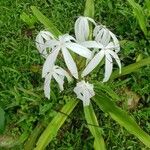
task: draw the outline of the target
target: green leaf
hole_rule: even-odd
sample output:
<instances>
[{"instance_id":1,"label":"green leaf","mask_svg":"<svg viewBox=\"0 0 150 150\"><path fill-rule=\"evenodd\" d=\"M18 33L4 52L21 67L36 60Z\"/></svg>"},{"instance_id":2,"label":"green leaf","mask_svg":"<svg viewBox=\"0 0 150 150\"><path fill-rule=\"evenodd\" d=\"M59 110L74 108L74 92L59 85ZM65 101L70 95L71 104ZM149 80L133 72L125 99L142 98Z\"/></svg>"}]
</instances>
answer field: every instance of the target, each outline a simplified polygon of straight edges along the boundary
<instances>
[{"instance_id":1,"label":"green leaf","mask_svg":"<svg viewBox=\"0 0 150 150\"><path fill-rule=\"evenodd\" d=\"M69 102L64 105L60 112L59 111L49 124L40 137L36 145L37 145L35 149L36 150L42 150L46 148L46 147L52 140L57 134L58 131L61 127L67 118L68 116L73 110L76 106L78 102L78 100L74 99L70 99Z\"/></svg>"},{"instance_id":2,"label":"green leaf","mask_svg":"<svg viewBox=\"0 0 150 150\"><path fill-rule=\"evenodd\" d=\"M150 148L150 136L139 127L133 118L129 116L126 112L122 110L113 103L109 98L102 94L100 95L98 94L99 90L99 89L96 88L95 91L97 93L95 97L94 96L94 100L99 107L101 109L106 113L107 113L117 122L122 126L126 128L131 134L133 134L140 140L148 147Z\"/></svg>"},{"instance_id":3,"label":"green leaf","mask_svg":"<svg viewBox=\"0 0 150 150\"><path fill-rule=\"evenodd\" d=\"M121 74L120 75L118 70L113 72L110 78L110 80L112 80L121 76L129 74L144 66L149 65L150 65L150 57L146 58L142 60L135 63L134 63L122 68Z\"/></svg>"},{"instance_id":4,"label":"green leaf","mask_svg":"<svg viewBox=\"0 0 150 150\"><path fill-rule=\"evenodd\" d=\"M145 0L145 4L147 8L147 9L149 12L150 14L150 1L149 0ZM149 13L148 15L150 15Z\"/></svg>"},{"instance_id":5,"label":"green leaf","mask_svg":"<svg viewBox=\"0 0 150 150\"><path fill-rule=\"evenodd\" d=\"M86 2L84 12L84 16L91 17L89 18L94 18L94 0L86 0ZM92 31L93 31L92 23L90 23L90 27L89 25L90 31L88 39L91 40L93 35Z\"/></svg>"},{"instance_id":6,"label":"green leaf","mask_svg":"<svg viewBox=\"0 0 150 150\"><path fill-rule=\"evenodd\" d=\"M0 134L3 133L5 125L5 114L4 110L0 107Z\"/></svg>"},{"instance_id":7,"label":"green leaf","mask_svg":"<svg viewBox=\"0 0 150 150\"><path fill-rule=\"evenodd\" d=\"M27 15L24 11L20 16L20 19L24 21L30 28L33 28L35 23L36 23L37 20L35 16L31 16Z\"/></svg>"},{"instance_id":8,"label":"green leaf","mask_svg":"<svg viewBox=\"0 0 150 150\"><path fill-rule=\"evenodd\" d=\"M33 13L40 22L45 26L47 30L51 32L53 35L57 37L57 36L61 35L61 33L54 25L51 21L38 10L35 6L31 6L31 9Z\"/></svg>"},{"instance_id":9,"label":"green leaf","mask_svg":"<svg viewBox=\"0 0 150 150\"><path fill-rule=\"evenodd\" d=\"M89 129L94 138L94 149L97 150L105 150L105 145L101 132L96 116L92 106L92 104L91 104L88 106L84 107L84 112L85 116L88 126Z\"/></svg>"},{"instance_id":10,"label":"green leaf","mask_svg":"<svg viewBox=\"0 0 150 150\"><path fill-rule=\"evenodd\" d=\"M143 10L141 6L133 0L128 0L129 4L132 6L134 14L139 23L140 27L145 35L146 37L147 35L147 30L146 23L147 25L146 20L146 18Z\"/></svg>"},{"instance_id":11,"label":"green leaf","mask_svg":"<svg viewBox=\"0 0 150 150\"><path fill-rule=\"evenodd\" d=\"M32 132L30 136L29 136L27 141L25 142L24 146L24 150L33 150L35 146L37 138L43 130L44 126L42 123L38 123L38 124Z\"/></svg>"},{"instance_id":12,"label":"green leaf","mask_svg":"<svg viewBox=\"0 0 150 150\"><path fill-rule=\"evenodd\" d=\"M119 97L114 91L111 87L103 83L97 82L95 82L94 85L98 87L101 92L102 90L102 92L107 94L108 95L114 100L116 100L114 101L121 99Z\"/></svg>"},{"instance_id":13,"label":"green leaf","mask_svg":"<svg viewBox=\"0 0 150 150\"><path fill-rule=\"evenodd\" d=\"M84 12L84 16L85 16L89 17L94 18L94 0L86 0L85 8Z\"/></svg>"}]
</instances>

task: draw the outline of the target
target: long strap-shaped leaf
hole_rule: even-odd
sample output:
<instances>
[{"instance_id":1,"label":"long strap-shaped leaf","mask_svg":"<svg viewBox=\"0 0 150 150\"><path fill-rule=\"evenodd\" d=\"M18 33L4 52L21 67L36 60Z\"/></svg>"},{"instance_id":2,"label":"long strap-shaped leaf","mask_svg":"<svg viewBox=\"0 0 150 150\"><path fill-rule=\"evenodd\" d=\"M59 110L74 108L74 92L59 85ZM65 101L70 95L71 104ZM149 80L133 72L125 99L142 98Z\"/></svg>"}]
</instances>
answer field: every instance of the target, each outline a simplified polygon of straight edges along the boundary
<instances>
[{"instance_id":1,"label":"long strap-shaped leaf","mask_svg":"<svg viewBox=\"0 0 150 150\"><path fill-rule=\"evenodd\" d=\"M149 57L147 58L146 58L140 61L129 65L122 68L122 71L120 75L119 72L120 71L117 71L113 72L110 78L110 80L112 80L118 77L128 74L130 74L130 73L135 71L140 68L147 65L150 65L150 57Z\"/></svg>"},{"instance_id":2,"label":"long strap-shaped leaf","mask_svg":"<svg viewBox=\"0 0 150 150\"><path fill-rule=\"evenodd\" d=\"M57 37L57 36L61 35L61 33L54 25L49 19L38 10L35 6L31 6L31 9L33 13L36 17L47 29L48 30L55 36Z\"/></svg>"},{"instance_id":3,"label":"long strap-shaped leaf","mask_svg":"<svg viewBox=\"0 0 150 150\"><path fill-rule=\"evenodd\" d=\"M148 147L150 148L150 136L141 129L137 124L133 118L129 116L126 112L122 110L118 107L108 98L104 95L98 95L98 90L96 90L96 94L97 93L95 97L94 96L94 100L96 103L100 108L101 109L106 113L107 113L117 122L122 126L126 128L130 133L135 135L140 140Z\"/></svg>"},{"instance_id":4,"label":"long strap-shaped leaf","mask_svg":"<svg viewBox=\"0 0 150 150\"><path fill-rule=\"evenodd\" d=\"M101 133L99 125L94 111L91 103L89 106L84 107L84 110L85 116L88 126L89 129L94 138L94 149L97 150L105 150L105 144L102 136Z\"/></svg>"},{"instance_id":5,"label":"long strap-shaped leaf","mask_svg":"<svg viewBox=\"0 0 150 150\"><path fill-rule=\"evenodd\" d=\"M85 8L84 12L84 16L85 16L89 17L94 18L94 0L86 0Z\"/></svg>"},{"instance_id":6,"label":"long strap-shaped leaf","mask_svg":"<svg viewBox=\"0 0 150 150\"><path fill-rule=\"evenodd\" d=\"M44 150L46 147L52 140L57 134L58 131L63 124L67 118L67 117L73 110L77 104L79 102L75 99L71 99L68 103L67 102L61 110L62 111L57 113L57 114L49 124L40 137L37 143L37 145L35 149L36 150Z\"/></svg>"},{"instance_id":7,"label":"long strap-shaped leaf","mask_svg":"<svg viewBox=\"0 0 150 150\"><path fill-rule=\"evenodd\" d=\"M31 134L28 138L29 139L25 142L24 146L24 150L33 150L35 146L36 142L37 139L39 135L40 135L44 128L44 123L43 125L40 121L38 124L34 129Z\"/></svg>"},{"instance_id":8,"label":"long strap-shaped leaf","mask_svg":"<svg viewBox=\"0 0 150 150\"><path fill-rule=\"evenodd\" d=\"M147 35L147 30L146 26L147 22L146 24L146 18L143 10L141 6L133 0L127 0L132 7L133 7L133 11L135 15L135 16L137 19L142 30L145 35L146 37Z\"/></svg>"}]
</instances>

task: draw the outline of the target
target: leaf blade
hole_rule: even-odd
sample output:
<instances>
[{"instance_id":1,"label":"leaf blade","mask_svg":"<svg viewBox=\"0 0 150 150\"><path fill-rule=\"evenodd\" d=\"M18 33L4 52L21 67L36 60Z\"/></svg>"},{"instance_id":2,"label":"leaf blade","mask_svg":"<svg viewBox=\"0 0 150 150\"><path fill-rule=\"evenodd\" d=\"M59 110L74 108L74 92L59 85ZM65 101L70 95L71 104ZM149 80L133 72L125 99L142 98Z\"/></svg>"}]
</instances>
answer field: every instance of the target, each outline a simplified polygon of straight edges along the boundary
<instances>
[{"instance_id":1,"label":"leaf blade","mask_svg":"<svg viewBox=\"0 0 150 150\"><path fill-rule=\"evenodd\" d=\"M91 103L89 106L84 107L84 112L85 116L88 126L89 129L94 138L94 146L95 150L106 150L104 141L102 136L101 133L99 125L94 111Z\"/></svg>"},{"instance_id":2,"label":"leaf blade","mask_svg":"<svg viewBox=\"0 0 150 150\"><path fill-rule=\"evenodd\" d=\"M85 8L84 12L84 16L85 16L89 17L94 18L94 0L86 0Z\"/></svg>"},{"instance_id":3,"label":"leaf blade","mask_svg":"<svg viewBox=\"0 0 150 150\"><path fill-rule=\"evenodd\" d=\"M110 78L110 80L112 80L116 78L121 77L121 76L129 74L144 66L149 65L150 65L150 57L146 58L142 60L135 63L129 65L122 68L122 71L120 75L118 70L113 72Z\"/></svg>"},{"instance_id":4,"label":"leaf blade","mask_svg":"<svg viewBox=\"0 0 150 150\"><path fill-rule=\"evenodd\" d=\"M132 6L134 14L135 14L135 16L139 23L139 25L145 36L147 36L147 32L148 34L146 25L147 24L146 22L146 18L143 10L141 6L133 0L128 0L129 4Z\"/></svg>"},{"instance_id":5,"label":"leaf blade","mask_svg":"<svg viewBox=\"0 0 150 150\"><path fill-rule=\"evenodd\" d=\"M126 112L122 110L118 107L110 100L106 96L101 94L102 95L99 95L97 94L94 99L94 100L100 109L101 109L106 113L107 113L117 122L132 134L134 135L142 142L148 147L150 148L150 136L141 129L132 117L129 116ZM98 90L96 90L96 93L98 93Z\"/></svg>"},{"instance_id":6,"label":"leaf blade","mask_svg":"<svg viewBox=\"0 0 150 150\"><path fill-rule=\"evenodd\" d=\"M43 150L51 141L56 135L58 131L65 121L70 113L71 113L77 104L79 102L75 99L71 99L68 103L65 104L61 110L61 114L59 111L57 114L52 120L42 134L39 139L36 145L36 146L35 150Z\"/></svg>"},{"instance_id":7,"label":"leaf blade","mask_svg":"<svg viewBox=\"0 0 150 150\"><path fill-rule=\"evenodd\" d=\"M36 17L47 29L49 31L55 36L57 37L57 36L61 35L61 33L54 25L51 21L38 10L35 6L31 6L31 9L33 13Z\"/></svg>"}]
</instances>

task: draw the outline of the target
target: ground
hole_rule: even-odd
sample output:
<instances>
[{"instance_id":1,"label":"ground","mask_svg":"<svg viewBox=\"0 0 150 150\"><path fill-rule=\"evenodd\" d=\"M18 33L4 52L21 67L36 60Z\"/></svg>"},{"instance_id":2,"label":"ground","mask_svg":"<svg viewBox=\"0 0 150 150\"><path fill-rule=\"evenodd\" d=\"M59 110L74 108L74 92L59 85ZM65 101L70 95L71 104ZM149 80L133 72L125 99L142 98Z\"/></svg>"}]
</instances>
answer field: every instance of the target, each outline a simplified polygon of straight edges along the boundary
<instances>
[{"instance_id":1,"label":"ground","mask_svg":"<svg viewBox=\"0 0 150 150\"><path fill-rule=\"evenodd\" d=\"M38 123L45 124L40 121L44 118L45 122L48 122L62 106L64 102L61 95L57 94L53 101L49 101L44 98L43 89L43 80L41 77L41 70L44 59L41 58L35 46L35 38L39 30L44 30L44 26L39 23L37 23L31 28L19 18L23 12L31 14L30 6L37 6L57 27L62 33L68 33L72 34L74 31L74 22L78 16L83 15L85 1L75 0L42 0L1 0L0 3L0 65L0 106L5 112L6 124L4 133L0 137L0 149L6 149L17 150L22 149L23 146L28 137ZM126 1L114 0L95 0L95 20L105 25L116 34L121 44L121 49L120 56L122 61L122 65L125 66L135 62L140 57L147 58L150 54L149 46L150 40L145 38L133 14L132 9ZM150 87L150 68L147 66L129 75L125 76L114 81L115 84L109 84L118 94L120 96L120 100L116 102L119 106L128 111L136 120L141 127L150 134L150 95L149 91ZM62 150L84 150L92 150L93 144L92 136L91 135L87 128L82 108L82 104L80 103L61 129L58 135L49 146L47 149ZM105 141L109 150L148 150L139 140L122 128L107 115L100 111L94 106L102 130ZM130 98L133 104L132 104L131 108L127 105Z\"/></svg>"}]
</instances>

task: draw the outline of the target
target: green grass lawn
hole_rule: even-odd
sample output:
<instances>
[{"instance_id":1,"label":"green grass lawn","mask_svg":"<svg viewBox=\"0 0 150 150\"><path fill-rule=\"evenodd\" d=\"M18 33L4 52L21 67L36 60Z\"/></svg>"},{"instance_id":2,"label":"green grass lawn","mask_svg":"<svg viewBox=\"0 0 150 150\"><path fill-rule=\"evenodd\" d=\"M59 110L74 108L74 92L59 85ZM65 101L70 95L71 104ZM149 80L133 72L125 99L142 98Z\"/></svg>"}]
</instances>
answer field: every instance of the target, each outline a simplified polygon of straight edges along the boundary
<instances>
[{"instance_id":1,"label":"green grass lawn","mask_svg":"<svg viewBox=\"0 0 150 150\"><path fill-rule=\"evenodd\" d=\"M31 14L30 6L37 6L57 27L62 33L68 33L72 34L74 29L74 22L78 16L83 15L85 1L75 0L9 0L1 0L0 3L0 106L5 112L6 123L4 133L0 137L0 149L22 150L24 145L31 133L37 125L40 126L41 132L45 126L62 106L65 100L63 93L59 93L57 87L54 87L54 91L55 94L51 100L47 100L44 96L43 91L43 80L41 77L41 70L44 59L41 58L35 46L35 38L39 30L44 30L44 26L37 22L34 27L30 29L20 18L20 14L24 13ZM145 38L133 14L130 6L126 1L114 0L95 0L95 20L104 24L116 34L121 44L121 48L120 57L122 61L122 65L125 66L135 62L140 57L145 58L150 56L150 39ZM150 67L147 66L129 75L127 75L115 80L114 83L108 84L112 89L117 92L120 98L116 103L121 107L127 110L131 115L135 117L140 127L150 134ZM47 148L49 150L93 150L93 139L87 127L82 108L82 102L78 106L67 120L56 137ZM103 135L108 150L148 150L139 140L130 134L116 123L107 115L100 111L95 105L95 109ZM128 108L127 101L132 98L132 108ZM140 101L136 102L137 98Z\"/></svg>"}]
</instances>

